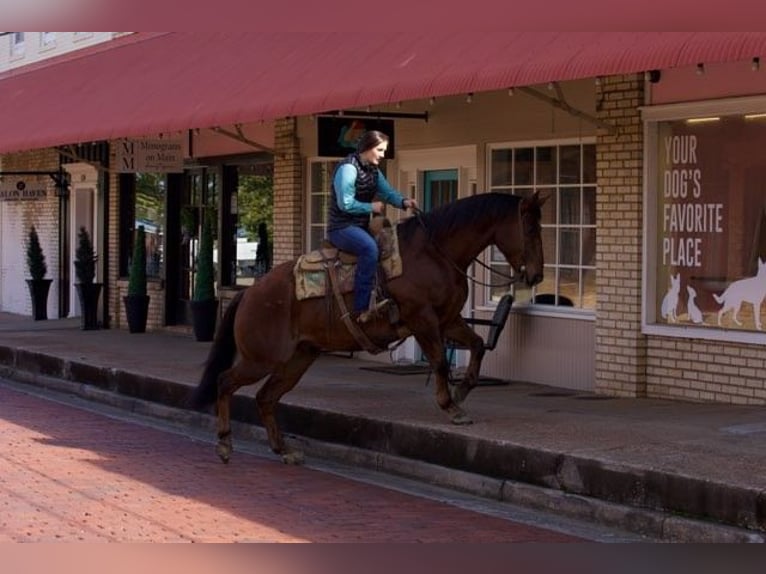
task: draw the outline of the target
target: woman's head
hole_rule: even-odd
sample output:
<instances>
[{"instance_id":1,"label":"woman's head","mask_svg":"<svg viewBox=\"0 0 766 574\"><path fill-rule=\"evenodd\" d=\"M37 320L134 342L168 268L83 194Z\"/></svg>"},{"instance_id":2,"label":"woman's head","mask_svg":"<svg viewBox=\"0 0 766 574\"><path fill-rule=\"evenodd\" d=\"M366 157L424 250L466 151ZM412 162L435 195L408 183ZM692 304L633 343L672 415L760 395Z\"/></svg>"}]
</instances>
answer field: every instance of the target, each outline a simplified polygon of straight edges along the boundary
<instances>
[{"instance_id":1,"label":"woman's head","mask_svg":"<svg viewBox=\"0 0 766 574\"><path fill-rule=\"evenodd\" d=\"M385 156L389 141L389 137L385 134L379 131L371 130L364 133L357 142L357 151L361 159L366 162L377 166Z\"/></svg>"}]
</instances>

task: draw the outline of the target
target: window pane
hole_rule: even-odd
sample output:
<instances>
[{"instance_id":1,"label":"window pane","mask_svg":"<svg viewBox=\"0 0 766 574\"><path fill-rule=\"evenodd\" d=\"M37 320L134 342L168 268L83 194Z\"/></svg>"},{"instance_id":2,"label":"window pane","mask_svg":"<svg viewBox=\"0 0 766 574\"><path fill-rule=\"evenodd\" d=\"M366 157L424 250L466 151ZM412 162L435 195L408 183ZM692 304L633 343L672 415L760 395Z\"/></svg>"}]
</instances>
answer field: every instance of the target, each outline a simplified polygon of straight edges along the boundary
<instances>
[{"instance_id":1,"label":"window pane","mask_svg":"<svg viewBox=\"0 0 766 574\"><path fill-rule=\"evenodd\" d=\"M497 301L503 294L508 292L511 288L511 284L507 276L511 275L511 269L508 264L493 266L493 270L490 274L490 297L492 301Z\"/></svg>"},{"instance_id":2,"label":"window pane","mask_svg":"<svg viewBox=\"0 0 766 574\"><path fill-rule=\"evenodd\" d=\"M556 189L548 188L542 188L540 192L541 197L549 196L542 208L541 225L553 225L557 223L558 203L559 205L558 192Z\"/></svg>"},{"instance_id":3,"label":"window pane","mask_svg":"<svg viewBox=\"0 0 766 574\"><path fill-rule=\"evenodd\" d=\"M162 244L164 232L165 212L166 183L164 174L158 173L136 173L135 207L135 231L140 226L144 226L145 234L146 258L146 272L148 277L160 277L163 261L163 253Z\"/></svg>"},{"instance_id":4,"label":"window pane","mask_svg":"<svg viewBox=\"0 0 766 574\"><path fill-rule=\"evenodd\" d=\"M514 166L514 185L531 185L533 181L533 169L534 165L533 156L533 148L518 148L514 150L515 165Z\"/></svg>"},{"instance_id":5,"label":"window pane","mask_svg":"<svg viewBox=\"0 0 766 574\"><path fill-rule=\"evenodd\" d=\"M543 251L544 259L548 264L553 264L557 261L558 255L557 251L556 230L555 226L541 229L541 235L543 246Z\"/></svg>"},{"instance_id":6,"label":"window pane","mask_svg":"<svg viewBox=\"0 0 766 574\"><path fill-rule=\"evenodd\" d=\"M757 332L762 330L762 313L754 314L753 309L763 297L762 287L766 282L766 243L766 159L758 152L766 142L766 123L737 116L721 116L719 121L692 125L684 121L660 122L657 126L657 148L653 153L658 178L647 185L657 199L656 224L656 262L654 320L659 323L692 325Z\"/></svg>"},{"instance_id":7,"label":"window pane","mask_svg":"<svg viewBox=\"0 0 766 574\"><path fill-rule=\"evenodd\" d=\"M329 194L326 195L312 194L310 199L311 201L311 224L326 224L327 205L329 197Z\"/></svg>"},{"instance_id":8,"label":"window pane","mask_svg":"<svg viewBox=\"0 0 766 574\"><path fill-rule=\"evenodd\" d=\"M556 154L557 148L553 147L538 147L536 150L536 184L540 185L555 184L557 175L557 156Z\"/></svg>"},{"instance_id":9,"label":"window pane","mask_svg":"<svg viewBox=\"0 0 766 574\"><path fill-rule=\"evenodd\" d=\"M562 228L560 234L561 241L560 248L559 263L565 265L580 265L580 230L576 228Z\"/></svg>"},{"instance_id":10,"label":"window pane","mask_svg":"<svg viewBox=\"0 0 766 574\"><path fill-rule=\"evenodd\" d=\"M555 268L545 268L543 281L535 287L535 302L543 304L555 304L555 298L557 290L556 285L556 272Z\"/></svg>"},{"instance_id":11,"label":"window pane","mask_svg":"<svg viewBox=\"0 0 766 574\"><path fill-rule=\"evenodd\" d=\"M533 146L493 150L489 168L489 181L515 195L525 197L537 192L548 199L542 209L542 238L545 263L545 280L535 288L535 293L544 295L547 303L561 306L567 304L580 305L584 288L582 281L595 278L595 269L584 270L584 266L595 266L596 208L595 163L595 144L574 144ZM515 284L514 294L518 302L531 298L529 290ZM505 263L500 253L492 248L488 260L494 267ZM562 299L560 280L562 274L568 280L566 299ZM588 309L595 310L595 283L588 294L591 298ZM490 291L497 295L497 288Z\"/></svg>"},{"instance_id":12,"label":"window pane","mask_svg":"<svg viewBox=\"0 0 766 574\"><path fill-rule=\"evenodd\" d=\"M567 298L575 306L579 306L579 295L580 273L579 269L563 268L559 270L559 296Z\"/></svg>"},{"instance_id":13,"label":"window pane","mask_svg":"<svg viewBox=\"0 0 766 574\"><path fill-rule=\"evenodd\" d=\"M562 146L560 149L560 183L566 185L580 182L580 173L581 169L580 158L580 145L573 145L571 146Z\"/></svg>"},{"instance_id":14,"label":"window pane","mask_svg":"<svg viewBox=\"0 0 766 574\"><path fill-rule=\"evenodd\" d=\"M512 150L505 149L491 151L491 186L504 186L511 185L512 181Z\"/></svg>"},{"instance_id":15,"label":"window pane","mask_svg":"<svg viewBox=\"0 0 766 574\"><path fill-rule=\"evenodd\" d=\"M580 224L580 187L568 187L561 190L560 224Z\"/></svg>"}]
</instances>

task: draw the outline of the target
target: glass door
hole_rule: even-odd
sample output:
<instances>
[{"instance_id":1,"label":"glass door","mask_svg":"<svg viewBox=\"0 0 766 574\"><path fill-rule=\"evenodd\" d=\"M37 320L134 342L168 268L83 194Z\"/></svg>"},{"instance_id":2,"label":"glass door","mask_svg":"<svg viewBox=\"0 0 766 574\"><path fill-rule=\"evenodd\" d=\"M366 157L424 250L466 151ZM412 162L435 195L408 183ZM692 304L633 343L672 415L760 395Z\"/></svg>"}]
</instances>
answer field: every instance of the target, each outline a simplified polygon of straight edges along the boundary
<instances>
[{"instance_id":1,"label":"glass door","mask_svg":"<svg viewBox=\"0 0 766 574\"><path fill-rule=\"evenodd\" d=\"M175 324L191 324L191 316L188 301L192 300L202 226L206 217L212 217L215 224L213 229L217 229L218 179L217 171L204 168L185 171L181 193L180 218L180 244L179 255L177 259L178 272L175 290ZM217 263L217 232L214 232L214 263Z\"/></svg>"}]
</instances>

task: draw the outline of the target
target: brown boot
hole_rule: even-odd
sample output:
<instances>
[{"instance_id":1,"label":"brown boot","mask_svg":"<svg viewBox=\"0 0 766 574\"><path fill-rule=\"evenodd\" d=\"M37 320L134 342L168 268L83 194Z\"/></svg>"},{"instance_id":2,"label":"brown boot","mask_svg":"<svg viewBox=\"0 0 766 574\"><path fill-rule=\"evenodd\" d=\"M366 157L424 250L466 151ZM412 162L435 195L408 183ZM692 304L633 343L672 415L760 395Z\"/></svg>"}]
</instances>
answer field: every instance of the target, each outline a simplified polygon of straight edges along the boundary
<instances>
[{"instance_id":1,"label":"brown boot","mask_svg":"<svg viewBox=\"0 0 766 574\"><path fill-rule=\"evenodd\" d=\"M386 298L379 301L371 309L360 312L356 318L356 321L361 324L366 323L378 316L381 312L394 302L390 299Z\"/></svg>"}]
</instances>

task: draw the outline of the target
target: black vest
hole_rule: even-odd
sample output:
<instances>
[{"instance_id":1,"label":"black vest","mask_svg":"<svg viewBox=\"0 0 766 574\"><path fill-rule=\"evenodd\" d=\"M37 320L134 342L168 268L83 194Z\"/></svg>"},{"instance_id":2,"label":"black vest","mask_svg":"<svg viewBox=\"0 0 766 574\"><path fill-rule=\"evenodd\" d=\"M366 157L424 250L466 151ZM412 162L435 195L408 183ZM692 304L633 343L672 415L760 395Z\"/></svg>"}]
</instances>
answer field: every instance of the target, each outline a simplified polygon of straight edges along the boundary
<instances>
[{"instance_id":1,"label":"black vest","mask_svg":"<svg viewBox=\"0 0 766 574\"><path fill-rule=\"evenodd\" d=\"M377 190L378 168L371 164L363 165L357 153L348 155L338 166L336 170L346 164L350 164L357 168L357 176L355 184L355 199L360 202L371 203ZM336 192L334 185L334 174L331 189L331 195L329 203L327 232L352 225L366 228L369 221L370 213L356 214L345 212L338 206Z\"/></svg>"}]
</instances>

